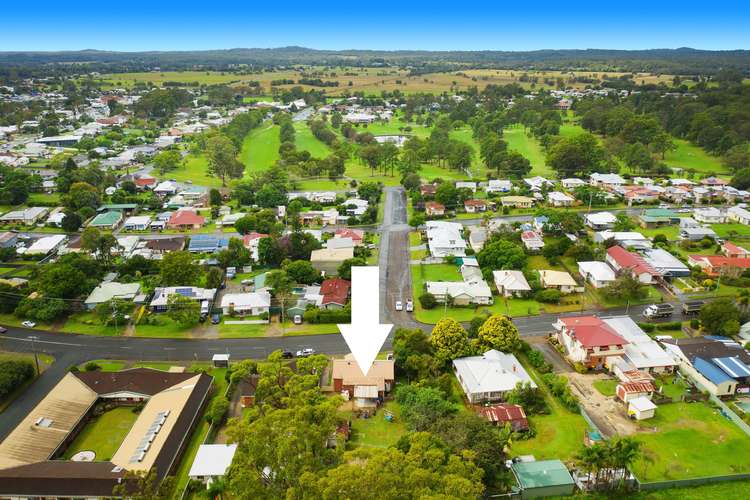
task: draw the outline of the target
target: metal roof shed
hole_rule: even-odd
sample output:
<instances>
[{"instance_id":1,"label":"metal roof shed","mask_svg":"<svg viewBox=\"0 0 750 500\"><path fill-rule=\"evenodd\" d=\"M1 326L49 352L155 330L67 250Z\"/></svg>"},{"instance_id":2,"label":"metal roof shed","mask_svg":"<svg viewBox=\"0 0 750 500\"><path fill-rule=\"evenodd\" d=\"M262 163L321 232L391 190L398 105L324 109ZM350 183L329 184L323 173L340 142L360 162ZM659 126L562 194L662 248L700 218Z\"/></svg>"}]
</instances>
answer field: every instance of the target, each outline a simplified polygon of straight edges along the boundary
<instances>
[{"instance_id":1,"label":"metal roof shed","mask_svg":"<svg viewBox=\"0 0 750 500\"><path fill-rule=\"evenodd\" d=\"M521 495L523 499L551 496L562 496L572 494L574 489L574 480L564 464L559 460L539 461L514 463L511 468L521 491Z\"/></svg>"}]
</instances>

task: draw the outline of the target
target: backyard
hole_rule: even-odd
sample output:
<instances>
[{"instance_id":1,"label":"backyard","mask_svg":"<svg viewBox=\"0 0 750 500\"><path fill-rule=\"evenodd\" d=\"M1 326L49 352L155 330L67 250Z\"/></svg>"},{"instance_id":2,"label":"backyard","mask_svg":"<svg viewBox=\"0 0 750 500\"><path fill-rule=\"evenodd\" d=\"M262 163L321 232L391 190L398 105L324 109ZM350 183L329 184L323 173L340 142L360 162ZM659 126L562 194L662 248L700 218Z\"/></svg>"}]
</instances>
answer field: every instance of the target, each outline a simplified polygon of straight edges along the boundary
<instances>
[{"instance_id":1,"label":"backyard","mask_svg":"<svg viewBox=\"0 0 750 500\"><path fill-rule=\"evenodd\" d=\"M750 444L750 438L740 429L717 410L708 404L697 402L695 403L674 403L659 406L654 418L639 422L641 432L635 436L644 445L644 458L634 464L633 471L640 480L647 482L750 472L750 455L746 452Z\"/></svg>"},{"instance_id":2,"label":"backyard","mask_svg":"<svg viewBox=\"0 0 750 500\"><path fill-rule=\"evenodd\" d=\"M77 453L83 451L94 451L96 461L107 461L111 459L137 419L138 415L131 407L115 407L98 416L92 417L65 452L64 458L69 459Z\"/></svg>"},{"instance_id":3,"label":"backyard","mask_svg":"<svg viewBox=\"0 0 750 500\"><path fill-rule=\"evenodd\" d=\"M400 417L400 405L394 401L387 401L374 417L366 419L351 416L352 422L352 435L349 443L355 447L372 447L385 448L395 444L399 439L403 435L407 432L406 426ZM385 418L385 410L392 412L394 418L394 422L388 422Z\"/></svg>"},{"instance_id":4,"label":"backyard","mask_svg":"<svg viewBox=\"0 0 750 500\"><path fill-rule=\"evenodd\" d=\"M511 448L511 455L534 455L537 460L558 459L565 461L571 460L581 449L585 432L589 429L589 425L580 414L571 412L565 408L553 397L548 388L542 381L539 375L523 357L522 360L524 367L544 394L551 413L544 415L529 416L529 423L537 434L531 439L513 441Z\"/></svg>"}]
</instances>

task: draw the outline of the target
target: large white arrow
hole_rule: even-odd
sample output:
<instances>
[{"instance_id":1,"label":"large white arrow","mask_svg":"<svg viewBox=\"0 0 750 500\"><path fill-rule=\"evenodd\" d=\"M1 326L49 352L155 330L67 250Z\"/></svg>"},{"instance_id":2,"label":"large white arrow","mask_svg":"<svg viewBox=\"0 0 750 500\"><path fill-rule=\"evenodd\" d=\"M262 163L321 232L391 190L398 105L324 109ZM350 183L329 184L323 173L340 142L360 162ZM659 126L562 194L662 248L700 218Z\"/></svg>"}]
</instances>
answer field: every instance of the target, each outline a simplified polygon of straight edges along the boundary
<instances>
[{"instance_id":1,"label":"large white arrow","mask_svg":"<svg viewBox=\"0 0 750 500\"><path fill-rule=\"evenodd\" d=\"M393 326L392 324L379 324L379 268L375 266L360 267L351 267L352 288L351 311L351 324L338 324L339 329L364 375L367 374Z\"/></svg>"}]
</instances>

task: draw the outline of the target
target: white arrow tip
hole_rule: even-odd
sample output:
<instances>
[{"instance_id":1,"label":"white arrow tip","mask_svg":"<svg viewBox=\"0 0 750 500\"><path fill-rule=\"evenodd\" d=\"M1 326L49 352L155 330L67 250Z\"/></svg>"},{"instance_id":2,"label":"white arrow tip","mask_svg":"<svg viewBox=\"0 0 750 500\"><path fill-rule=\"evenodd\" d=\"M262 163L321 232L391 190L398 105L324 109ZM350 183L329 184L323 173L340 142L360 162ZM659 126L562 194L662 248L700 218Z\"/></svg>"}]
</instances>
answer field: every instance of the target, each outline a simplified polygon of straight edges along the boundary
<instances>
[{"instance_id":1,"label":"white arrow tip","mask_svg":"<svg viewBox=\"0 0 750 500\"><path fill-rule=\"evenodd\" d=\"M392 324L379 324L375 323L366 325L356 324L337 324L343 336L363 374L366 376L392 328Z\"/></svg>"}]
</instances>

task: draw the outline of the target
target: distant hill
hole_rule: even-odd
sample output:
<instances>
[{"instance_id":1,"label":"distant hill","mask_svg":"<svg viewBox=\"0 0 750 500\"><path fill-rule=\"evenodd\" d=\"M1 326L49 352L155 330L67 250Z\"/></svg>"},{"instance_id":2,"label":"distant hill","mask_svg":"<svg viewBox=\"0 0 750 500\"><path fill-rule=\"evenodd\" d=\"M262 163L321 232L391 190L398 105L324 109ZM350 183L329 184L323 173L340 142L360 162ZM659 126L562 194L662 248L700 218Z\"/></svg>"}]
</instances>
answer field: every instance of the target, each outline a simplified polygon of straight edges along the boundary
<instances>
[{"instance_id":1,"label":"distant hill","mask_svg":"<svg viewBox=\"0 0 750 500\"><path fill-rule=\"evenodd\" d=\"M542 50L521 52L505 51L439 51L319 50L292 46L271 49L243 48L221 50L126 52L91 50L55 52L0 52L0 67L31 67L53 64L100 66L109 71L129 71L158 67L163 70L201 67L216 69L242 64L254 66L313 65L348 65L352 66L393 65L436 70L440 67L462 66L541 69L581 69L597 71L616 70L623 71L692 74L701 73L713 73L722 68L734 68L750 73L750 50L712 51L687 48L671 49L629 50L588 49L582 50Z\"/></svg>"}]
</instances>

